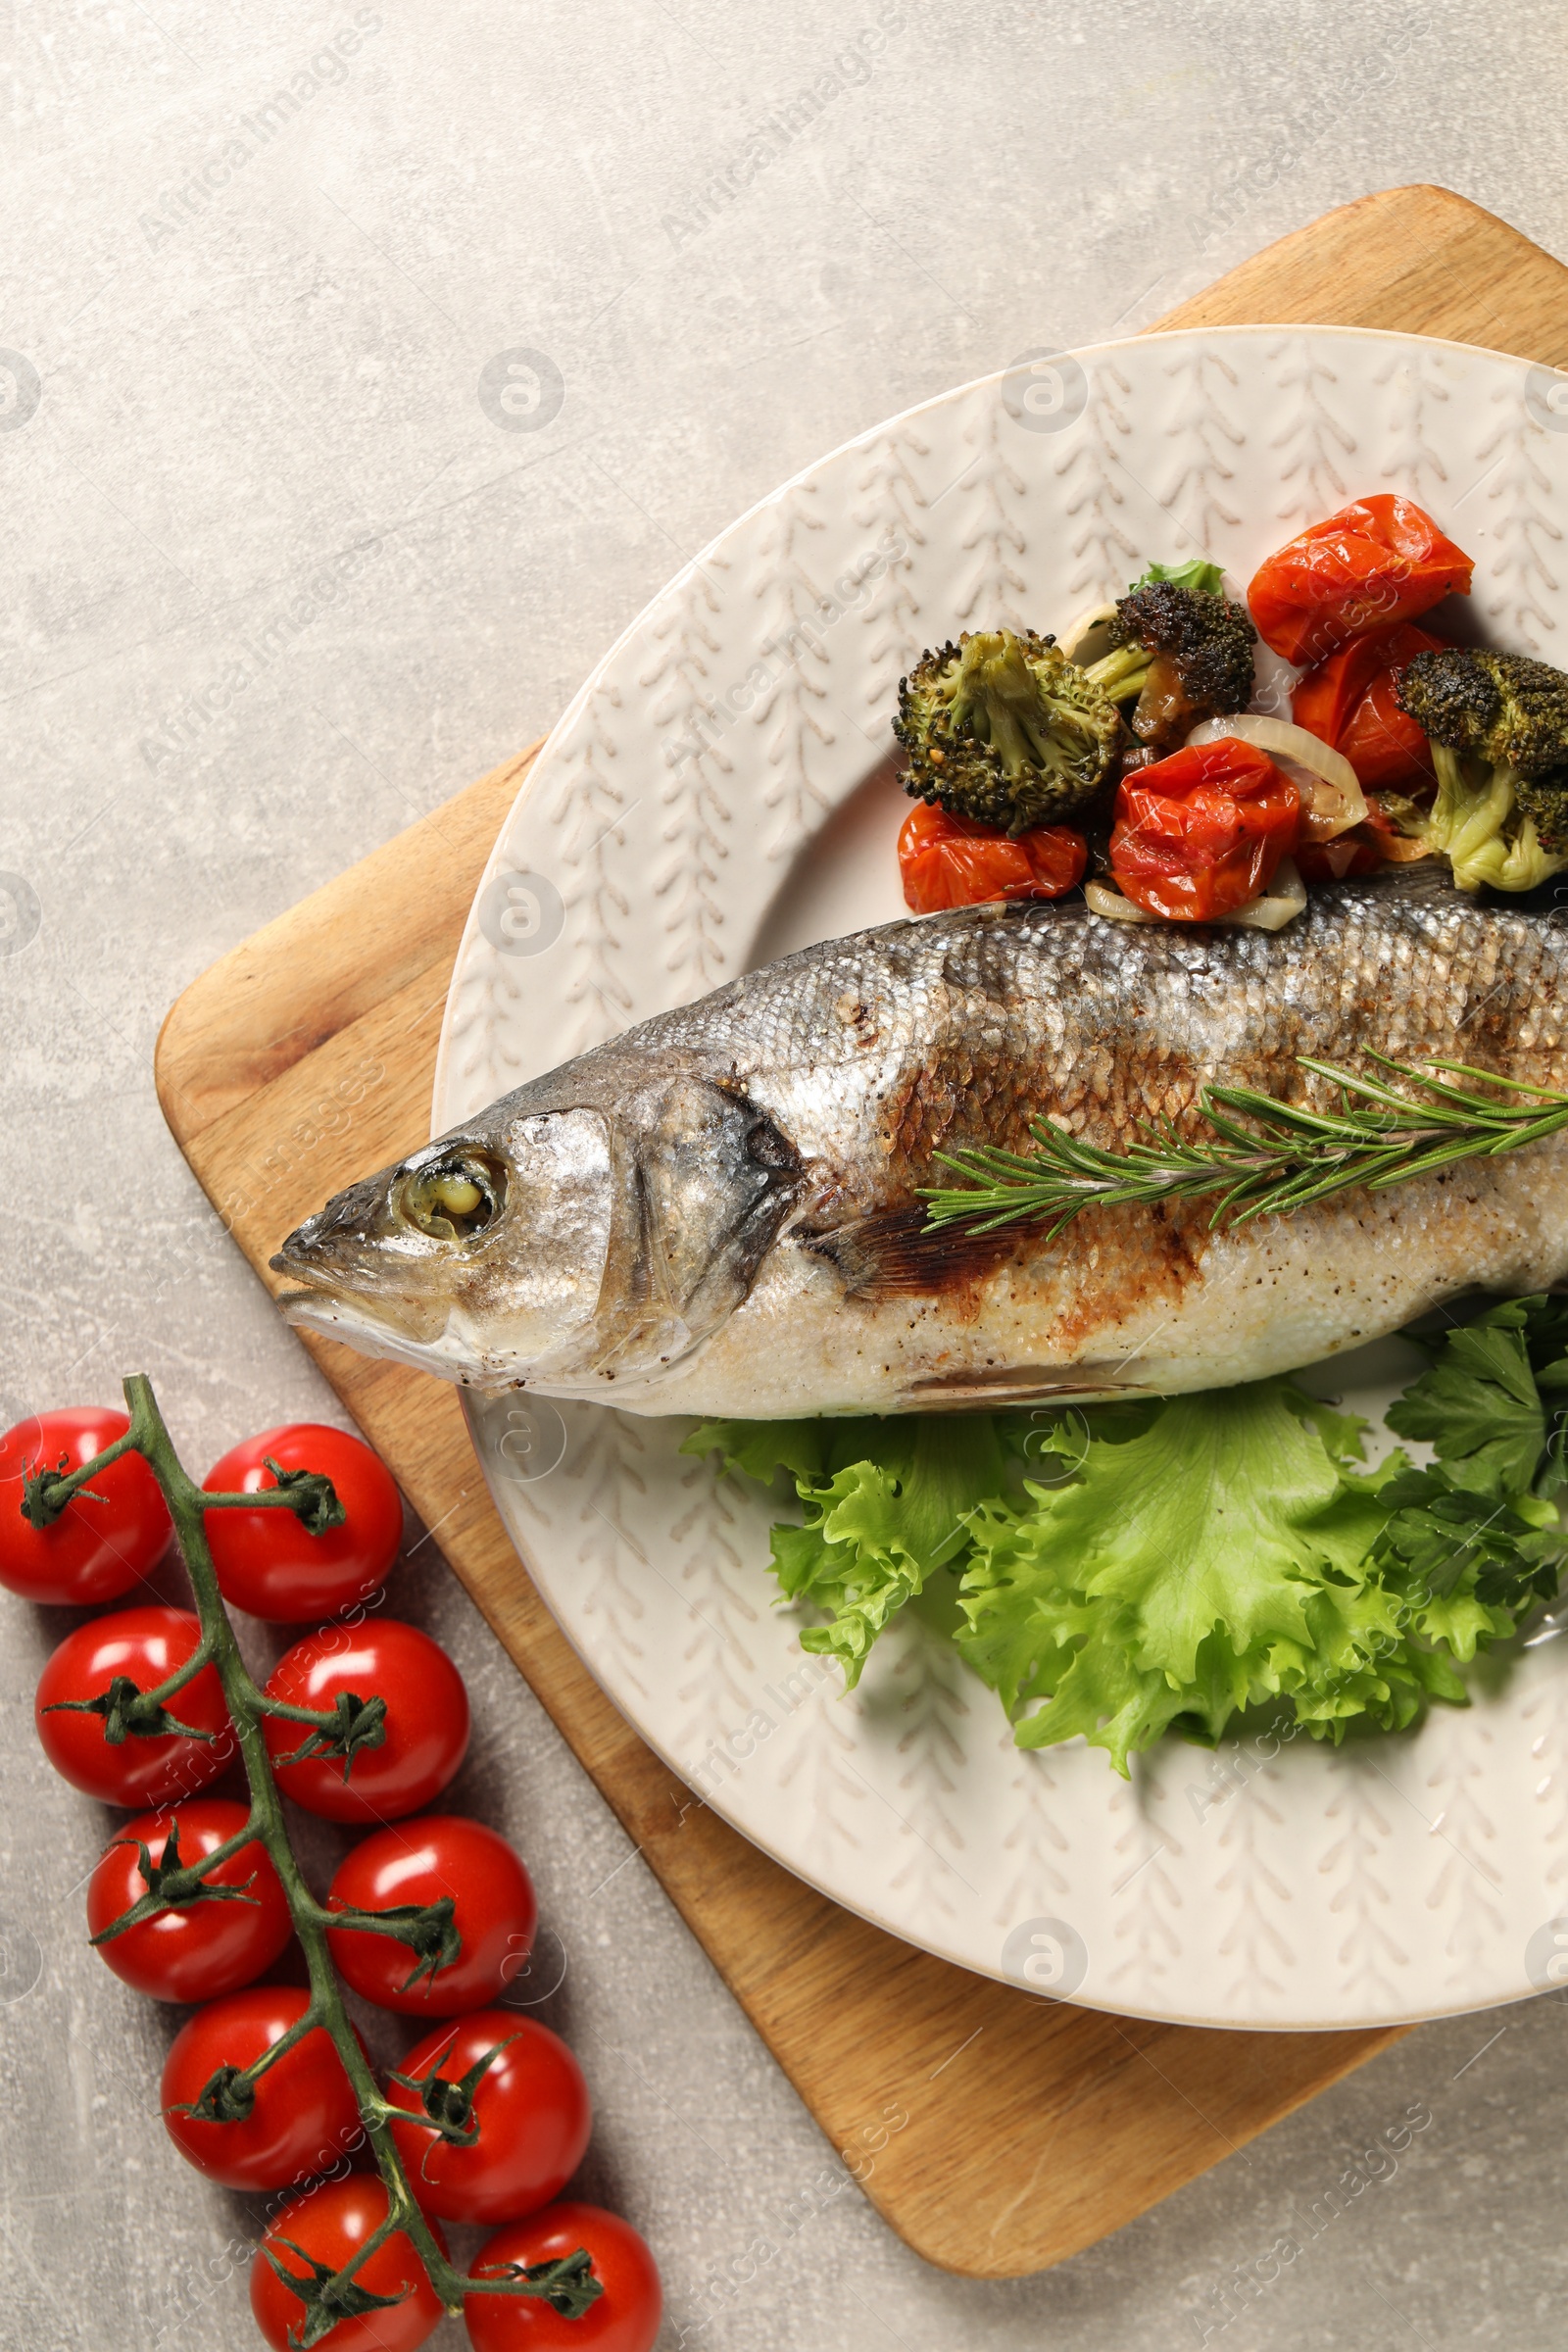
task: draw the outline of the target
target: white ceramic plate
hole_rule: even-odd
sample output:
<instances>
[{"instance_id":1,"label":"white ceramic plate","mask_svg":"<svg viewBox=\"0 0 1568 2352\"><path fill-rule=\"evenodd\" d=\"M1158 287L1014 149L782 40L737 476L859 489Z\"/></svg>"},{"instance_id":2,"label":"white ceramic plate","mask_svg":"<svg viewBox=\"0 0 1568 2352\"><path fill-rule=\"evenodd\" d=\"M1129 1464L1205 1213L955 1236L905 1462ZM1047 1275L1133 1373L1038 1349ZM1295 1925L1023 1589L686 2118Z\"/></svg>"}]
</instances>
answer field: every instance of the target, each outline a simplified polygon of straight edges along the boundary
<instances>
[{"instance_id":1,"label":"white ceramic plate","mask_svg":"<svg viewBox=\"0 0 1568 2352\"><path fill-rule=\"evenodd\" d=\"M924 646L969 626L1055 626L1126 584L1148 561L1208 553L1244 583L1269 548L1351 496L1394 487L1417 497L1477 560L1474 617L1498 642L1551 656L1564 641L1568 424L1549 371L1464 346L1348 330L1256 328L1158 336L1023 363L902 416L824 459L738 520L662 593L599 664L553 734L499 840L456 966L435 1090L435 1132L587 1047L789 949L901 914L893 841L904 807L885 757L897 680ZM884 1636L857 1694L842 1698L836 1669L806 1656L766 1571L768 1504L677 1452L687 1425L519 1397L469 1405L475 1443L506 1523L551 1606L598 1679L650 1743L742 1832L842 1903L965 1967L1121 2013L1232 2026L1349 2028L1509 2002L1567 1972L1568 1645L1548 1639L1506 1672L1474 1676L1474 1707L1437 1710L1417 1736L1328 1750L1303 1738L1272 1754L1163 1743L1123 1784L1100 1751L1018 1752L995 1697L915 1623ZM1377 1408L1410 1369L1387 1351L1335 1365L1335 1390Z\"/></svg>"}]
</instances>

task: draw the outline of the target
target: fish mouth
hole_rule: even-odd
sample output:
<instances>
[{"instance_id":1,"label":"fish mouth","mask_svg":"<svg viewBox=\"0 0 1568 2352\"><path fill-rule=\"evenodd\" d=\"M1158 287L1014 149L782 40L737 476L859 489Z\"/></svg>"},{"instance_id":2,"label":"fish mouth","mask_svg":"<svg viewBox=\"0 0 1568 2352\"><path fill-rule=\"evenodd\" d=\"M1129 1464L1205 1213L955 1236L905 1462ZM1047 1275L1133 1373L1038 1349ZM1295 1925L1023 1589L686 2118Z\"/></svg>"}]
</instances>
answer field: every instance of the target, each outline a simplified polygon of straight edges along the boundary
<instances>
[{"instance_id":1,"label":"fish mouth","mask_svg":"<svg viewBox=\"0 0 1568 2352\"><path fill-rule=\"evenodd\" d=\"M320 1237L318 1216L288 1235L269 1261L271 1270L301 1286L300 1291L280 1294L279 1302L314 1296L375 1298L384 1293L385 1262L358 1262L355 1250L334 1248Z\"/></svg>"},{"instance_id":2,"label":"fish mouth","mask_svg":"<svg viewBox=\"0 0 1568 2352\"><path fill-rule=\"evenodd\" d=\"M375 1275L370 1269L357 1270L351 1263L323 1266L316 1256L293 1250L286 1241L269 1261L270 1270L291 1279L300 1288L277 1293L277 1303L284 1309L303 1300L320 1298L348 1299L357 1297L368 1301L378 1295Z\"/></svg>"},{"instance_id":3,"label":"fish mouth","mask_svg":"<svg viewBox=\"0 0 1568 2352\"><path fill-rule=\"evenodd\" d=\"M347 1319L337 1310L345 1303L323 1289L287 1291L277 1294L275 1302L283 1319L291 1328L316 1330L331 1336Z\"/></svg>"},{"instance_id":4,"label":"fish mouth","mask_svg":"<svg viewBox=\"0 0 1568 2352\"><path fill-rule=\"evenodd\" d=\"M432 1363L445 1355L442 1342L449 1317L431 1301L421 1310L420 1302L396 1289L388 1290L380 1268L357 1262L350 1252L324 1259L306 1226L288 1237L269 1262L272 1271L288 1278L291 1286L278 1291L274 1300L283 1319L291 1328L310 1330L377 1354L398 1354L406 1360Z\"/></svg>"},{"instance_id":5,"label":"fish mouth","mask_svg":"<svg viewBox=\"0 0 1568 2352\"><path fill-rule=\"evenodd\" d=\"M333 1204L287 1235L270 1260L270 1270L297 1285L278 1294L278 1304L292 1322L303 1305L324 1301L350 1309L371 1322L416 1331L427 1338L435 1336L446 1320L445 1310L425 1295L411 1251L368 1242L361 1233L343 1237L327 1222L337 1204Z\"/></svg>"},{"instance_id":6,"label":"fish mouth","mask_svg":"<svg viewBox=\"0 0 1568 2352\"><path fill-rule=\"evenodd\" d=\"M476 1365L460 1339L443 1326L426 1338L416 1337L397 1316L380 1313L371 1299L346 1293L338 1284L317 1279L311 1288L279 1292L275 1303L288 1326L352 1347L359 1354L398 1362L448 1381L484 1388L517 1385L517 1374Z\"/></svg>"},{"instance_id":7,"label":"fish mouth","mask_svg":"<svg viewBox=\"0 0 1568 2352\"><path fill-rule=\"evenodd\" d=\"M289 1264L281 1252L270 1260L273 1270L290 1273L306 1286L277 1293L274 1300L285 1322L294 1328L308 1328L340 1337L346 1331L384 1332L390 1341L406 1337L396 1316L376 1311L376 1303L368 1294L357 1294L354 1285Z\"/></svg>"}]
</instances>

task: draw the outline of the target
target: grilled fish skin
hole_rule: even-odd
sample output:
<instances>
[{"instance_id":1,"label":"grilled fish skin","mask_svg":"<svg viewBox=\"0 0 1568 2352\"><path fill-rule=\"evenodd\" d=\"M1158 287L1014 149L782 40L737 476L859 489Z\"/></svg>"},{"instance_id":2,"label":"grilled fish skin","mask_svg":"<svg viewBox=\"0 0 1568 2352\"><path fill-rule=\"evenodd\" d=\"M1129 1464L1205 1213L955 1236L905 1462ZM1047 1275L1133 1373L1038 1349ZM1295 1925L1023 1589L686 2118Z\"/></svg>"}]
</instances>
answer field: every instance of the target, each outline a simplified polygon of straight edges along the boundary
<instances>
[{"instance_id":1,"label":"grilled fish skin","mask_svg":"<svg viewBox=\"0 0 1568 2352\"><path fill-rule=\"evenodd\" d=\"M281 1301L290 1321L481 1388L521 1387L644 1412L750 1417L977 1407L1055 1396L1175 1393L1290 1370L1394 1330L1459 1292L1550 1289L1568 1277L1568 1138L1215 1235L1206 1203L1092 1209L1049 1244L1038 1229L928 1235L917 1188L945 1177L934 1153L980 1143L1026 1148L1030 1120L1046 1114L1113 1149L1154 1113L1187 1122L1204 1084L1248 1085L1296 1101L1318 1099L1297 1055L1369 1068L1368 1054L1457 1058L1533 1086L1568 1081L1568 919L1520 906L1479 904L1415 868L1313 890L1306 912L1285 931L1106 923L1076 901L967 908L898 923L807 950L650 1021L521 1088L460 1129L339 1196L287 1239L271 1264L303 1286Z\"/></svg>"}]
</instances>

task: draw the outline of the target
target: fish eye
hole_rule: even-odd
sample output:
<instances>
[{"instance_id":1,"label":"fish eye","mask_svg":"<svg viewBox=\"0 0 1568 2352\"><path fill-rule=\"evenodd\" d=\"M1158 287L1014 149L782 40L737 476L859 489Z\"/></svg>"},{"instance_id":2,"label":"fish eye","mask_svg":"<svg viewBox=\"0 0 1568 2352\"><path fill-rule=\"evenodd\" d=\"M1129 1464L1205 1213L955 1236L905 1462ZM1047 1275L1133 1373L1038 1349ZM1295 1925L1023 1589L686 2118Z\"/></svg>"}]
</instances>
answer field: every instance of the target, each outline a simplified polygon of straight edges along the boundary
<instances>
[{"instance_id":1,"label":"fish eye","mask_svg":"<svg viewBox=\"0 0 1568 2352\"><path fill-rule=\"evenodd\" d=\"M406 1172L399 1182L393 1205L399 1219L435 1239L466 1241L485 1232L500 1215L506 1200L506 1176L501 1162L488 1153L464 1149Z\"/></svg>"}]
</instances>

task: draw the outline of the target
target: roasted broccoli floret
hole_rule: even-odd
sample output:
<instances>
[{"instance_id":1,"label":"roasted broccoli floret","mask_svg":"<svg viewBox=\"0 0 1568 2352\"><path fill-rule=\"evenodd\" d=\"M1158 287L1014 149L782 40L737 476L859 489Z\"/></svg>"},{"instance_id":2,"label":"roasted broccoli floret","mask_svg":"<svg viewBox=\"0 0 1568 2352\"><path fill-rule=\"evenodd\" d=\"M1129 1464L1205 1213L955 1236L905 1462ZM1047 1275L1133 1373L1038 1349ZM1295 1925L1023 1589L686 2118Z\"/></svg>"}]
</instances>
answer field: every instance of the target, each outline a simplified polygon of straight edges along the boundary
<instances>
[{"instance_id":1,"label":"roasted broccoli floret","mask_svg":"<svg viewBox=\"0 0 1568 2352\"><path fill-rule=\"evenodd\" d=\"M1198 720L1246 709L1252 696L1255 630L1244 607L1225 599L1216 566L1185 565L1180 577L1164 576L1164 567L1156 566L1116 603L1116 620L1110 625L1113 649L1087 672L1119 704L1137 697L1131 724L1140 741L1162 751L1178 744Z\"/></svg>"},{"instance_id":2,"label":"roasted broccoli floret","mask_svg":"<svg viewBox=\"0 0 1568 2352\"><path fill-rule=\"evenodd\" d=\"M1398 700L1432 741L1533 779L1568 767L1568 675L1545 662L1523 656L1466 647L1449 647L1418 654L1403 671Z\"/></svg>"},{"instance_id":3,"label":"roasted broccoli floret","mask_svg":"<svg viewBox=\"0 0 1568 2352\"><path fill-rule=\"evenodd\" d=\"M1085 672L1066 660L1051 637L1003 631L970 633L926 654L901 684L894 732L909 758L905 782L908 794L961 815L1002 827L1011 835L1080 817L1111 772L1125 738L1115 704Z\"/></svg>"},{"instance_id":4,"label":"roasted broccoli floret","mask_svg":"<svg viewBox=\"0 0 1568 2352\"><path fill-rule=\"evenodd\" d=\"M1534 825L1538 845L1551 859L1550 871L1558 870L1568 858L1568 767L1536 778L1520 774L1515 784L1515 801L1523 821Z\"/></svg>"},{"instance_id":5,"label":"roasted broccoli floret","mask_svg":"<svg viewBox=\"0 0 1568 2352\"><path fill-rule=\"evenodd\" d=\"M1483 882L1512 892L1531 889L1568 863L1568 674L1528 657L1472 648L1447 647L1418 654L1405 668L1396 688L1398 701L1431 741L1439 788L1426 828L1431 846L1448 856L1456 885L1473 890Z\"/></svg>"}]
</instances>

